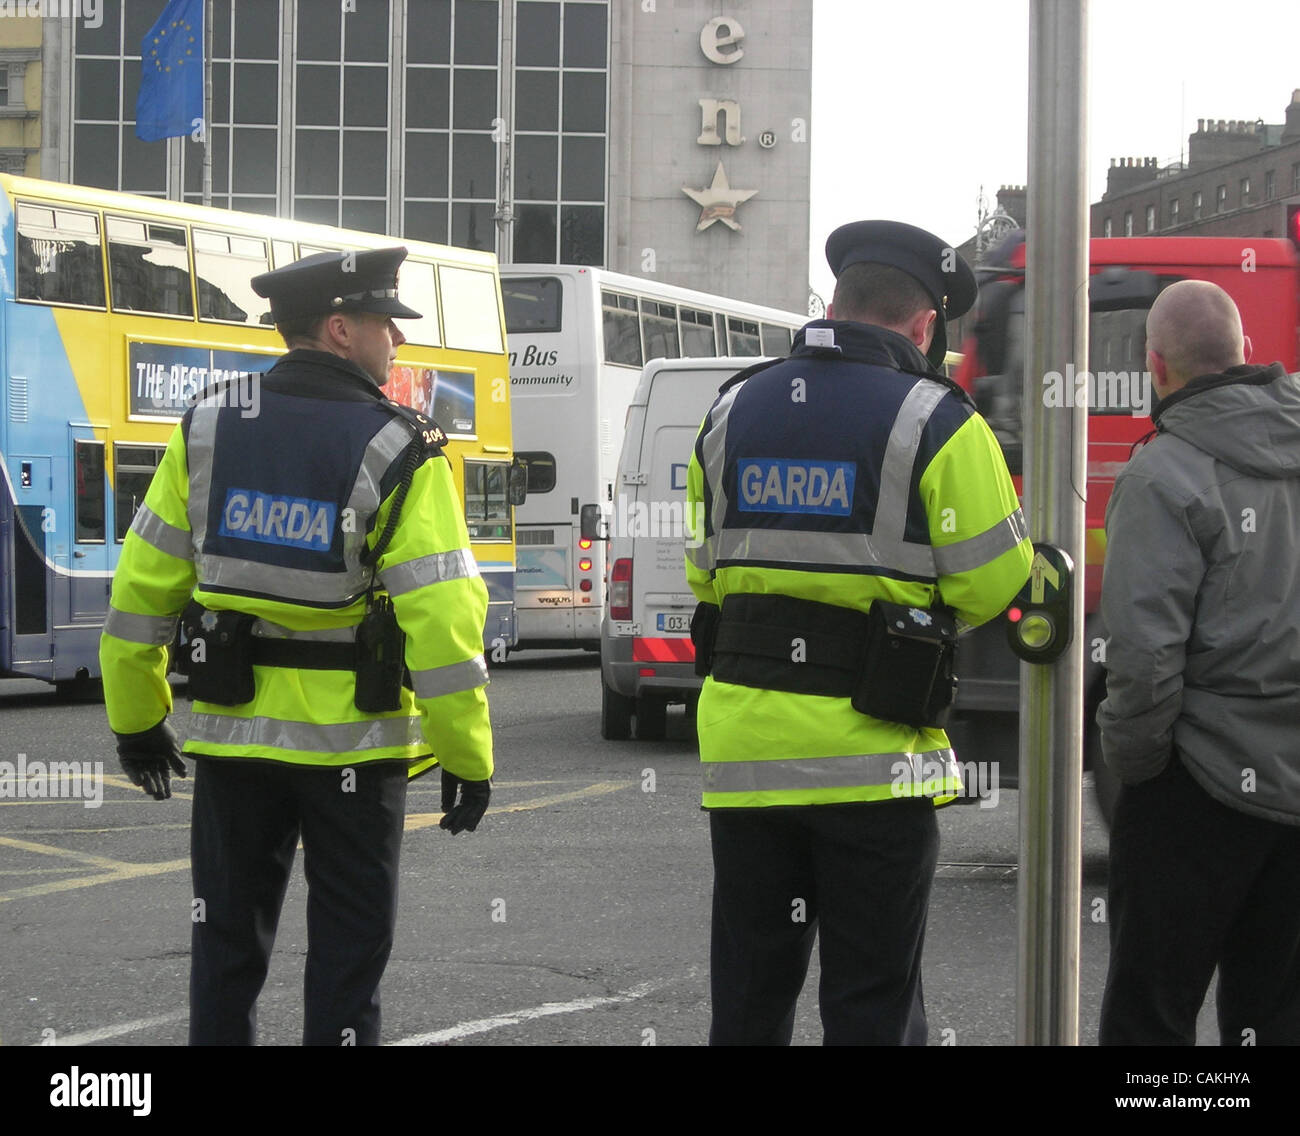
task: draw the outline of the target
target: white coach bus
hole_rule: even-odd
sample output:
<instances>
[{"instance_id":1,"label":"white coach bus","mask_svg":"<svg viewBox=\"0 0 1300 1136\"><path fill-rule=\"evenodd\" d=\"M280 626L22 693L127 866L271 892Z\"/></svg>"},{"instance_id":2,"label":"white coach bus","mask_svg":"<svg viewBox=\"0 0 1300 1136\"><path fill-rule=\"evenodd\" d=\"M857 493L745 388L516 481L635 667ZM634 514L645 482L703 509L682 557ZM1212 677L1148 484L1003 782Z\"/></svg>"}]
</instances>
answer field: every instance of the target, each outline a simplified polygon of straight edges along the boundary
<instances>
[{"instance_id":1,"label":"white coach bus","mask_svg":"<svg viewBox=\"0 0 1300 1136\"><path fill-rule=\"evenodd\" d=\"M518 647L598 649L606 576L606 543L609 522L617 523L615 478L628 408L645 362L655 359L788 355L793 332L808 322L805 316L589 267L515 264L500 267L507 330L515 453L528 466L528 499L516 511Z\"/></svg>"}]
</instances>

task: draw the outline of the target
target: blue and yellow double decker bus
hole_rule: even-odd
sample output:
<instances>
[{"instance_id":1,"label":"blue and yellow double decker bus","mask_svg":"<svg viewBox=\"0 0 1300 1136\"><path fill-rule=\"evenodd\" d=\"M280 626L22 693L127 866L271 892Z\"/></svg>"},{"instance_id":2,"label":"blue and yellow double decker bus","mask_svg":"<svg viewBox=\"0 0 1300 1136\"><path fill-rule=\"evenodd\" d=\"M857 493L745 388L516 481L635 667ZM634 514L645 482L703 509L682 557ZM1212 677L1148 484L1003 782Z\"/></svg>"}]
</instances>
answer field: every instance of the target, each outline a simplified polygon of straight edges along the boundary
<instances>
[{"instance_id":1,"label":"blue and yellow double decker bus","mask_svg":"<svg viewBox=\"0 0 1300 1136\"><path fill-rule=\"evenodd\" d=\"M0 625L0 676L26 676L64 684L98 677L98 642L119 550L176 423L199 390L223 379L246 413L257 413L256 375L285 349L270 320L267 302L252 291L250 278L314 252L382 247L392 238L0 174ZM490 254L403 240L410 253L401 270L401 298L425 316L402 327L409 340L400 350L385 392L431 415L443 426L473 549L491 596L484 645L501 650L515 643L511 422L504 326L496 259Z\"/></svg>"}]
</instances>

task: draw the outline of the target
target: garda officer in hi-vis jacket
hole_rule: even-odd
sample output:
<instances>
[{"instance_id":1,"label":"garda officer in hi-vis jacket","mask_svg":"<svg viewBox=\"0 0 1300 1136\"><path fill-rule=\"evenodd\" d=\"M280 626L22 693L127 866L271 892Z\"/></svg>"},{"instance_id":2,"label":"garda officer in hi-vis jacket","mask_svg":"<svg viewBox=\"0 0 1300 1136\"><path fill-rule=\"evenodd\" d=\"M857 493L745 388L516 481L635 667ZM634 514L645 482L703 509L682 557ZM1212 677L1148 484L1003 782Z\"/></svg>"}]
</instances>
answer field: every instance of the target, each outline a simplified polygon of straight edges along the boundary
<instances>
[{"instance_id":1,"label":"garda officer in hi-vis jacket","mask_svg":"<svg viewBox=\"0 0 1300 1136\"><path fill-rule=\"evenodd\" d=\"M830 235L826 254L838 281L829 313L797 333L790 358L744 371L723 386L700 431L688 469L688 578L700 603L693 625L698 670L706 675L696 718L715 868L711 962L713 1044L788 1044L815 933L820 931L821 1013L827 1044L925 1044L926 1032L920 969L927 905L939 846L933 805L953 799L962 785L943 726L953 694L952 657L959 627L984 623L1003 609L1028 576L1032 550L1010 476L994 436L964 393L937 373L946 349L945 320L968 311L977 294L972 269L937 237L907 224L873 221L845 225Z\"/></svg>"},{"instance_id":2,"label":"garda officer in hi-vis jacket","mask_svg":"<svg viewBox=\"0 0 1300 1136\"><path fill-rule=\"evenodd\" d=\"M379 389L404 338L393 319L420 317L397 298L397 273L405 248L314 255L253 279L290 351L260 378L260 412L250 417L215 388L203 393L175 432L123 547L101 645L106 704L125 772L157 800L169 796L169 771L185 775L169 723L168 649L180 618L195 713L184 751L196 760L191 857L195 900L191 980L190 1044L251 1044L255 1037L255 1003L266 972L295 849L301 837L308 888L304 1043L377 1044L380 1027L378 988L392 945L407 778L441 764L445 829L473 831L487 808L493 764L482 638L488 596L473 558L441 431L430 419L386 400Z\"/></svg>"}]
</instances>

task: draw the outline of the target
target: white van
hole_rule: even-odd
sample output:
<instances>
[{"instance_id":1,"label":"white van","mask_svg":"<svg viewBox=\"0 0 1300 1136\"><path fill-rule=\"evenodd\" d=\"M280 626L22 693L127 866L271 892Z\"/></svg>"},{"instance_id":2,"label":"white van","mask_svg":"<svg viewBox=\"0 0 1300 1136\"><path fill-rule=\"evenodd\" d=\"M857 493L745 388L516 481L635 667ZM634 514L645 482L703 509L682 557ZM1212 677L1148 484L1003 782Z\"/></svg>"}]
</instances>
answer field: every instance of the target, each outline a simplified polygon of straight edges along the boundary
<instances>
[{"instance_id":1,"label":"white van","mask_svg":"<svg viewBox=\"0 0 1300 1136\"><path fill-rule=\"evenodd\" d=\"M732 375L763 360L757 357L652 360L644 369L630 405L612 501L607 517L609 580L601 627L602 714L601 731L603 738L622 741L630 737L635 716L637 739L663 738L668 704L676 701L693 706L703 681L694 674L694 654L688 631L696 603L685 576L685 523L687 467L698 430L720 387Z\"/></svg>"}]
</instances>

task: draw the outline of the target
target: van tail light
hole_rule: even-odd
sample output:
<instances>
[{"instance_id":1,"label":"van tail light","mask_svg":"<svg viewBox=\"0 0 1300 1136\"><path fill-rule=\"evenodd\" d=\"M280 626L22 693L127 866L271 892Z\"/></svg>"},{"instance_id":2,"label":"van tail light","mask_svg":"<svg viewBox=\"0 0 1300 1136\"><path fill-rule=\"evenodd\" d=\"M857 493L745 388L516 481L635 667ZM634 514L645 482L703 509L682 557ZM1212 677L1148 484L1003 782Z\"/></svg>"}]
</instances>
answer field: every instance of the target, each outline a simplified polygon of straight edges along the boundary
<instances>
[{"instance_id":1,"label":"van tail light","mask_svg":"<svg viewBox=\"0 0 1300 1136\"><path fill-rule=\"evenodd\" d=\"M610 617L612 621L623 622L630 622L632 618L632 560L628 558L620 558L613 563L610 582Z\"/></svg>"}]
</instances>

